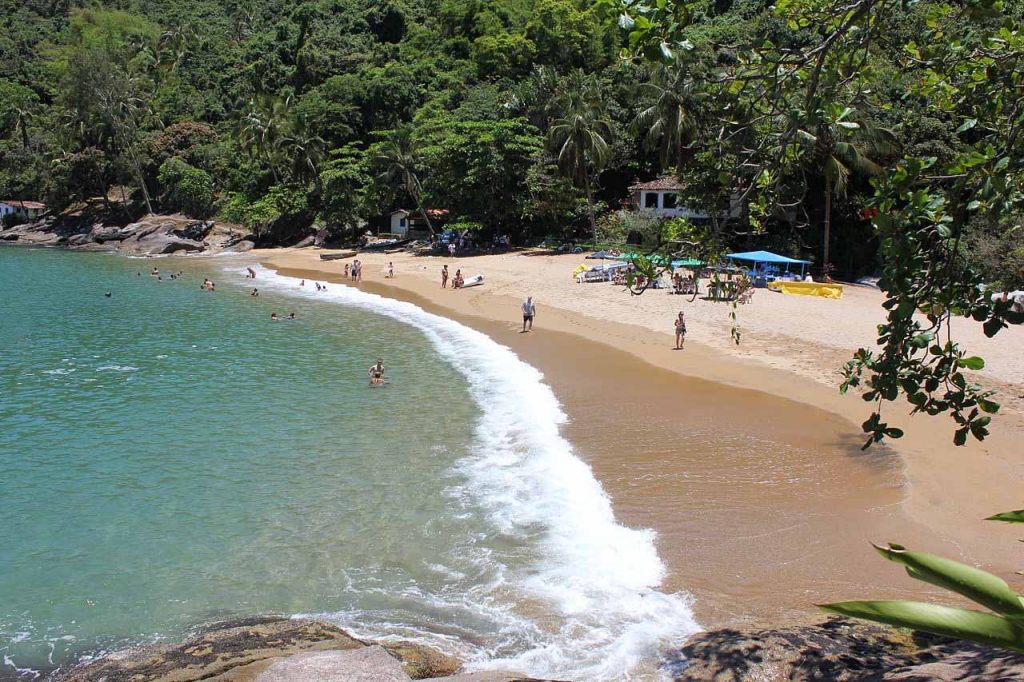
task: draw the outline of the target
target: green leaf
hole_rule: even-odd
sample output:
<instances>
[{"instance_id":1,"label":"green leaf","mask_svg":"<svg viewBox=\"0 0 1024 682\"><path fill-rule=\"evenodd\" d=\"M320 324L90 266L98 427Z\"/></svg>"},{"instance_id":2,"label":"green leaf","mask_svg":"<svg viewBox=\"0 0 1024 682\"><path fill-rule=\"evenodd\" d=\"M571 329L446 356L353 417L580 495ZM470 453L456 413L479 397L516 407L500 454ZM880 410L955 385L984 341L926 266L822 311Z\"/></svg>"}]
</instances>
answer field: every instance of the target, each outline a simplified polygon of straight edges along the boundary
<instances>
[{"instance_id":1,"label":"green leaf","mask_svg":"<svg viewBox=\"0 0 1024 682\"><path fill-rule=\"evenodd\" d=\"M979 398L977 402L981 411L990 414L994 414L998 412L1000 408L1000 404L996 402L985 399Z\"/></svg>"},{"instance_id":2,"label":"green leaf","mask_svg":"<svg viewBox=\"0 0 1024 682\"><path fill-rule=\"evenodd\" d=\"M1011 589L1001 578L982 570L929 553L908 551L900 546L881 547L876 545L876 550L886 558L904 566L911 577L935 585L962 595L973 601L997 612L1019 618L1024 618L1024 606L1019 595Z\"/></svg>"},{"instance_id":3,"label":"green leaf","mask_svg":"<svg viewBox=\"0 0 1024 682\"><path fill-rule=\"evenodd\" d=\"M1024 523L1024 510L1019 510L997 514L987 518L984 520L991 520L1002 521L1012 523Z\"/></svg>"},{"instance_id":4,"label":"green leaf","mask_svg":"<svg viewBox=\"0 0 1024 682\"><path fill-rule=\"evenodd\" d=\"M971 610L919 602L898 600L881 600L877 601L851 601L820 605L822 609L840 615L865 619L888 624L976 642L1017 651L1024 651L1024 628L1020 625L997 615Z\"/></svg>"},{"instance_id":5,"label":"green leaf","mask_svg":"<svg viewBox=\"0 0 1024 682\"><path fill-rule=\"evenodd\" d=\"M957 361L959 366L975 371L983 369L985 365L983 358L976 356L971 356L969 357L962 358Z\"/></svg>"},{"instance_id":6,"label":"green leaf","mask_svg":"<svg viewBox=\"0 0 1024 682\"><path fill-rule=\"evenodd\" d=\"M966 131L976 126L979 120L972 118L964 121L964 123L959 126L956 131L957 133L961 133Z\"/></svg>"}]
</instances>

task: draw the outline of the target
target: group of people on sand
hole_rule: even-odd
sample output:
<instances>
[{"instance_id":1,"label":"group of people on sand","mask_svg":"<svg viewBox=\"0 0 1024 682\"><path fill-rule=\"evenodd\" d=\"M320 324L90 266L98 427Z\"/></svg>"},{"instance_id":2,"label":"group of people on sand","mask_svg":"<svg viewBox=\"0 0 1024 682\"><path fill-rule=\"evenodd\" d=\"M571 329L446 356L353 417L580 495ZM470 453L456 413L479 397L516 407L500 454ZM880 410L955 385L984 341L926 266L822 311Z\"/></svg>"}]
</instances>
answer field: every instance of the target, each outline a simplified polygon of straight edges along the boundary
<instances>
[{"instance_id":1,"label":"group of people on sand","mask_svg":"<svg viewBox=\"0 0 1024 682\"><path fill-rule=\"evenodd\" d=\"M344 267L344 277L355 282L362 282L362 269L363 265L361 261L356 258L350 265L346 263Z\"/></svg>"},{"instance_id":2,"label":"group of people on sand","mask_svg":"<svg viewBox=\"0 0 1024 682\"><path fill-rule=\"evenodd\" d=\"M461 271L461 269L457 269L454 278L452 278L452 289L462 288L464 281ZM449 272L447 264L442 266L441 279L442 288L447 288L447 284L449 279Z\"/></svg>"}]
</instances>

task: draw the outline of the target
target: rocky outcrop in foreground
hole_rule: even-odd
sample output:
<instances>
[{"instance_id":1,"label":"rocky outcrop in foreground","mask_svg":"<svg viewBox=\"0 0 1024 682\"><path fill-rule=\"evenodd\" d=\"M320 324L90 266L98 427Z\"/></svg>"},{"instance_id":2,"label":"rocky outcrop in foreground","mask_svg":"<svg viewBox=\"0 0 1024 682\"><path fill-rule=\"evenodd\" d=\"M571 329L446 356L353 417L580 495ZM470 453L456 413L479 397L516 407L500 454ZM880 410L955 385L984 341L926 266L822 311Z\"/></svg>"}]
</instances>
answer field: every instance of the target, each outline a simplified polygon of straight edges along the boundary
<instances>
[{"instance_id":1,"label":"rocky outcrop in foreground","mask_svg":"<svg viewBox=\"0 0 1024 682\"><path fill-rule=\"evenodd\" d=\"M430 648L410 642L368 642L353 637L338 627L318 621L276 618L256 618L221 624L183 643L139 646L84 663L53 677L58 682L351 682L406 682L413 680L460 682L542 682L515 672L460 673L460 661ZM666 654L665 673L679 681L746 682L821 681L928 682L1024 680L1024 655L918 633L838 619L818 624L749 631L722 629L696 634L681 647Z\"/></svg>"},{"instance_id":2,"label":"rocky outcrop in foreground","mask_svg":"<svg viewBox=\"0 0 1024 682\"><path fill-rule=\"evenodd\" d=\"M236 226L212 221L201 221L178 215L159 215L151 214L123 226L90 222L86 217L63 215L17 226L4 230L0 229L0 242L42 246L60 246L75 250L117 252L132 256L153 256L177 253L199 253L242 252L253 248L254 244L247 232Z\"/></svg>"},{"instance_id":3,"label":"rocky outcrop in foreground","mask_svg":"<svg viewBox=\"0 0 1024 682\"><path fill-rule=\"evenodd\" d=\"M924 634L838 619L833 619L821 624L745 632L737 630L723 629L701 633L688 640L685 645L671 654L669 667L677 680L727 682L753 681L762 682L814 680L844 682L848 681L937 682L968 680L980 682L1024 680L1024 655Z\"/></svg>"},{"instance_id":4,"label":"rocky outcrop in foreground","mask_svg":"<svg viewBox=\"0 0 1024 682\"><path fill-rule=\"evenodd\" d=\"M459 673L460 661L428 647L408 642L390 642L374 643L356 639L338 627L320 621L277 618L250 619L222 624L182 643L145 645L114 653L79 665L53 677L58 682L188 682L198 680L214 682L405 682L412 680L463 682L526 682L532 679L513 672Z\"/></svg>"}]
</instances>

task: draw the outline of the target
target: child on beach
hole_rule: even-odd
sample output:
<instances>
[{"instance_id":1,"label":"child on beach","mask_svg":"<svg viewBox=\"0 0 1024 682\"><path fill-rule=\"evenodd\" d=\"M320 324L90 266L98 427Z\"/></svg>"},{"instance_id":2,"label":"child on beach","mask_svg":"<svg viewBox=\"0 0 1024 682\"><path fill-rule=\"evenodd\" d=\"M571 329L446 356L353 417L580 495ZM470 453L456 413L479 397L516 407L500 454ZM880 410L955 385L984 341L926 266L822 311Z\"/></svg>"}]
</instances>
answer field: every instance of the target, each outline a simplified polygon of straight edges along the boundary
<instances>
[{"instance_id":1,"label":"child on beach","mask_svg":"<svg viewBox=\"0 0 1024 682\"><path fill-rule=\"evenodd\" d=\"M344 266L344 278L349 278L349 267L350 267L348 263L347 262Z\"/></svg>"},{"instance_id":2,"label":"child on beach","mask_svg":"<svg viewBox=\"0 0 1024 682\"><path fill-rule=\"evenodd\" d=\"M675 321L675 327L676 343L675 350L682 350L685 339L686 331L686 325L684 312L680 311Z\"/></svg>"},{"instance_id":3,"label":"child on beach","mask_svg":"<svg viewBox=\"0 0 1024 682\"><path fill-rule=\"evenodd\" d=\"M394 278L394 269L393 262L389 262L388 265L387 277L390 278Z\"/></svg>"}]
</instances>

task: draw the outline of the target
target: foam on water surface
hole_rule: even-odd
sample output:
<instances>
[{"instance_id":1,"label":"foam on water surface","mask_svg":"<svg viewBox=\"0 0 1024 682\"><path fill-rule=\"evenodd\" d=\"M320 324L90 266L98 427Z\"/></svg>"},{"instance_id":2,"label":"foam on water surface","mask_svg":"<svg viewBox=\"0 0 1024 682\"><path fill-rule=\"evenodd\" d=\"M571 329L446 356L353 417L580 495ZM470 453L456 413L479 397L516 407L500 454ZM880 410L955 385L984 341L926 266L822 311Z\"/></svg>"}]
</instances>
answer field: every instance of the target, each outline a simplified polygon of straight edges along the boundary
<instances>
[{"instance_id":1,"label":"foam on water surface","mask_svg":"<svg viewBox=\"0 0 1024 682\"><path fill-rule=\"evenodd\" d=\"M567 417L541 373L486 335L410 304L333 283L327 292L296 285L300 281L260 267L259 287L312 299L335 301L399 320L420 330L442 357L464 375L482 414L476 426L473 452L455 465L466 479L465 489L452 490L451 495L471 497L490 517L491 524L512 541L527 541L534 549L523 565L505 565L494 552L482 552L478 560L487 565L488 580L469 595L424 595L410 587L410 598L432 601L438 610L458 609L465 618L478 617L501 623L501 640L467 648L457 634L432 632L430 624L386 624L403 633L471 655L471 669L515 669L534 675L559 678L620 680L655 675L659 647L698 630L687 595L658 592L666 568L656 553L654 531L629 528L616 521L610 500L587 464L578 457L559 430ZM360 630L360 613L327 614L345 626ZM393 634L379 625L358 634L378 636Z\"/></svg>"}]
</instances>

